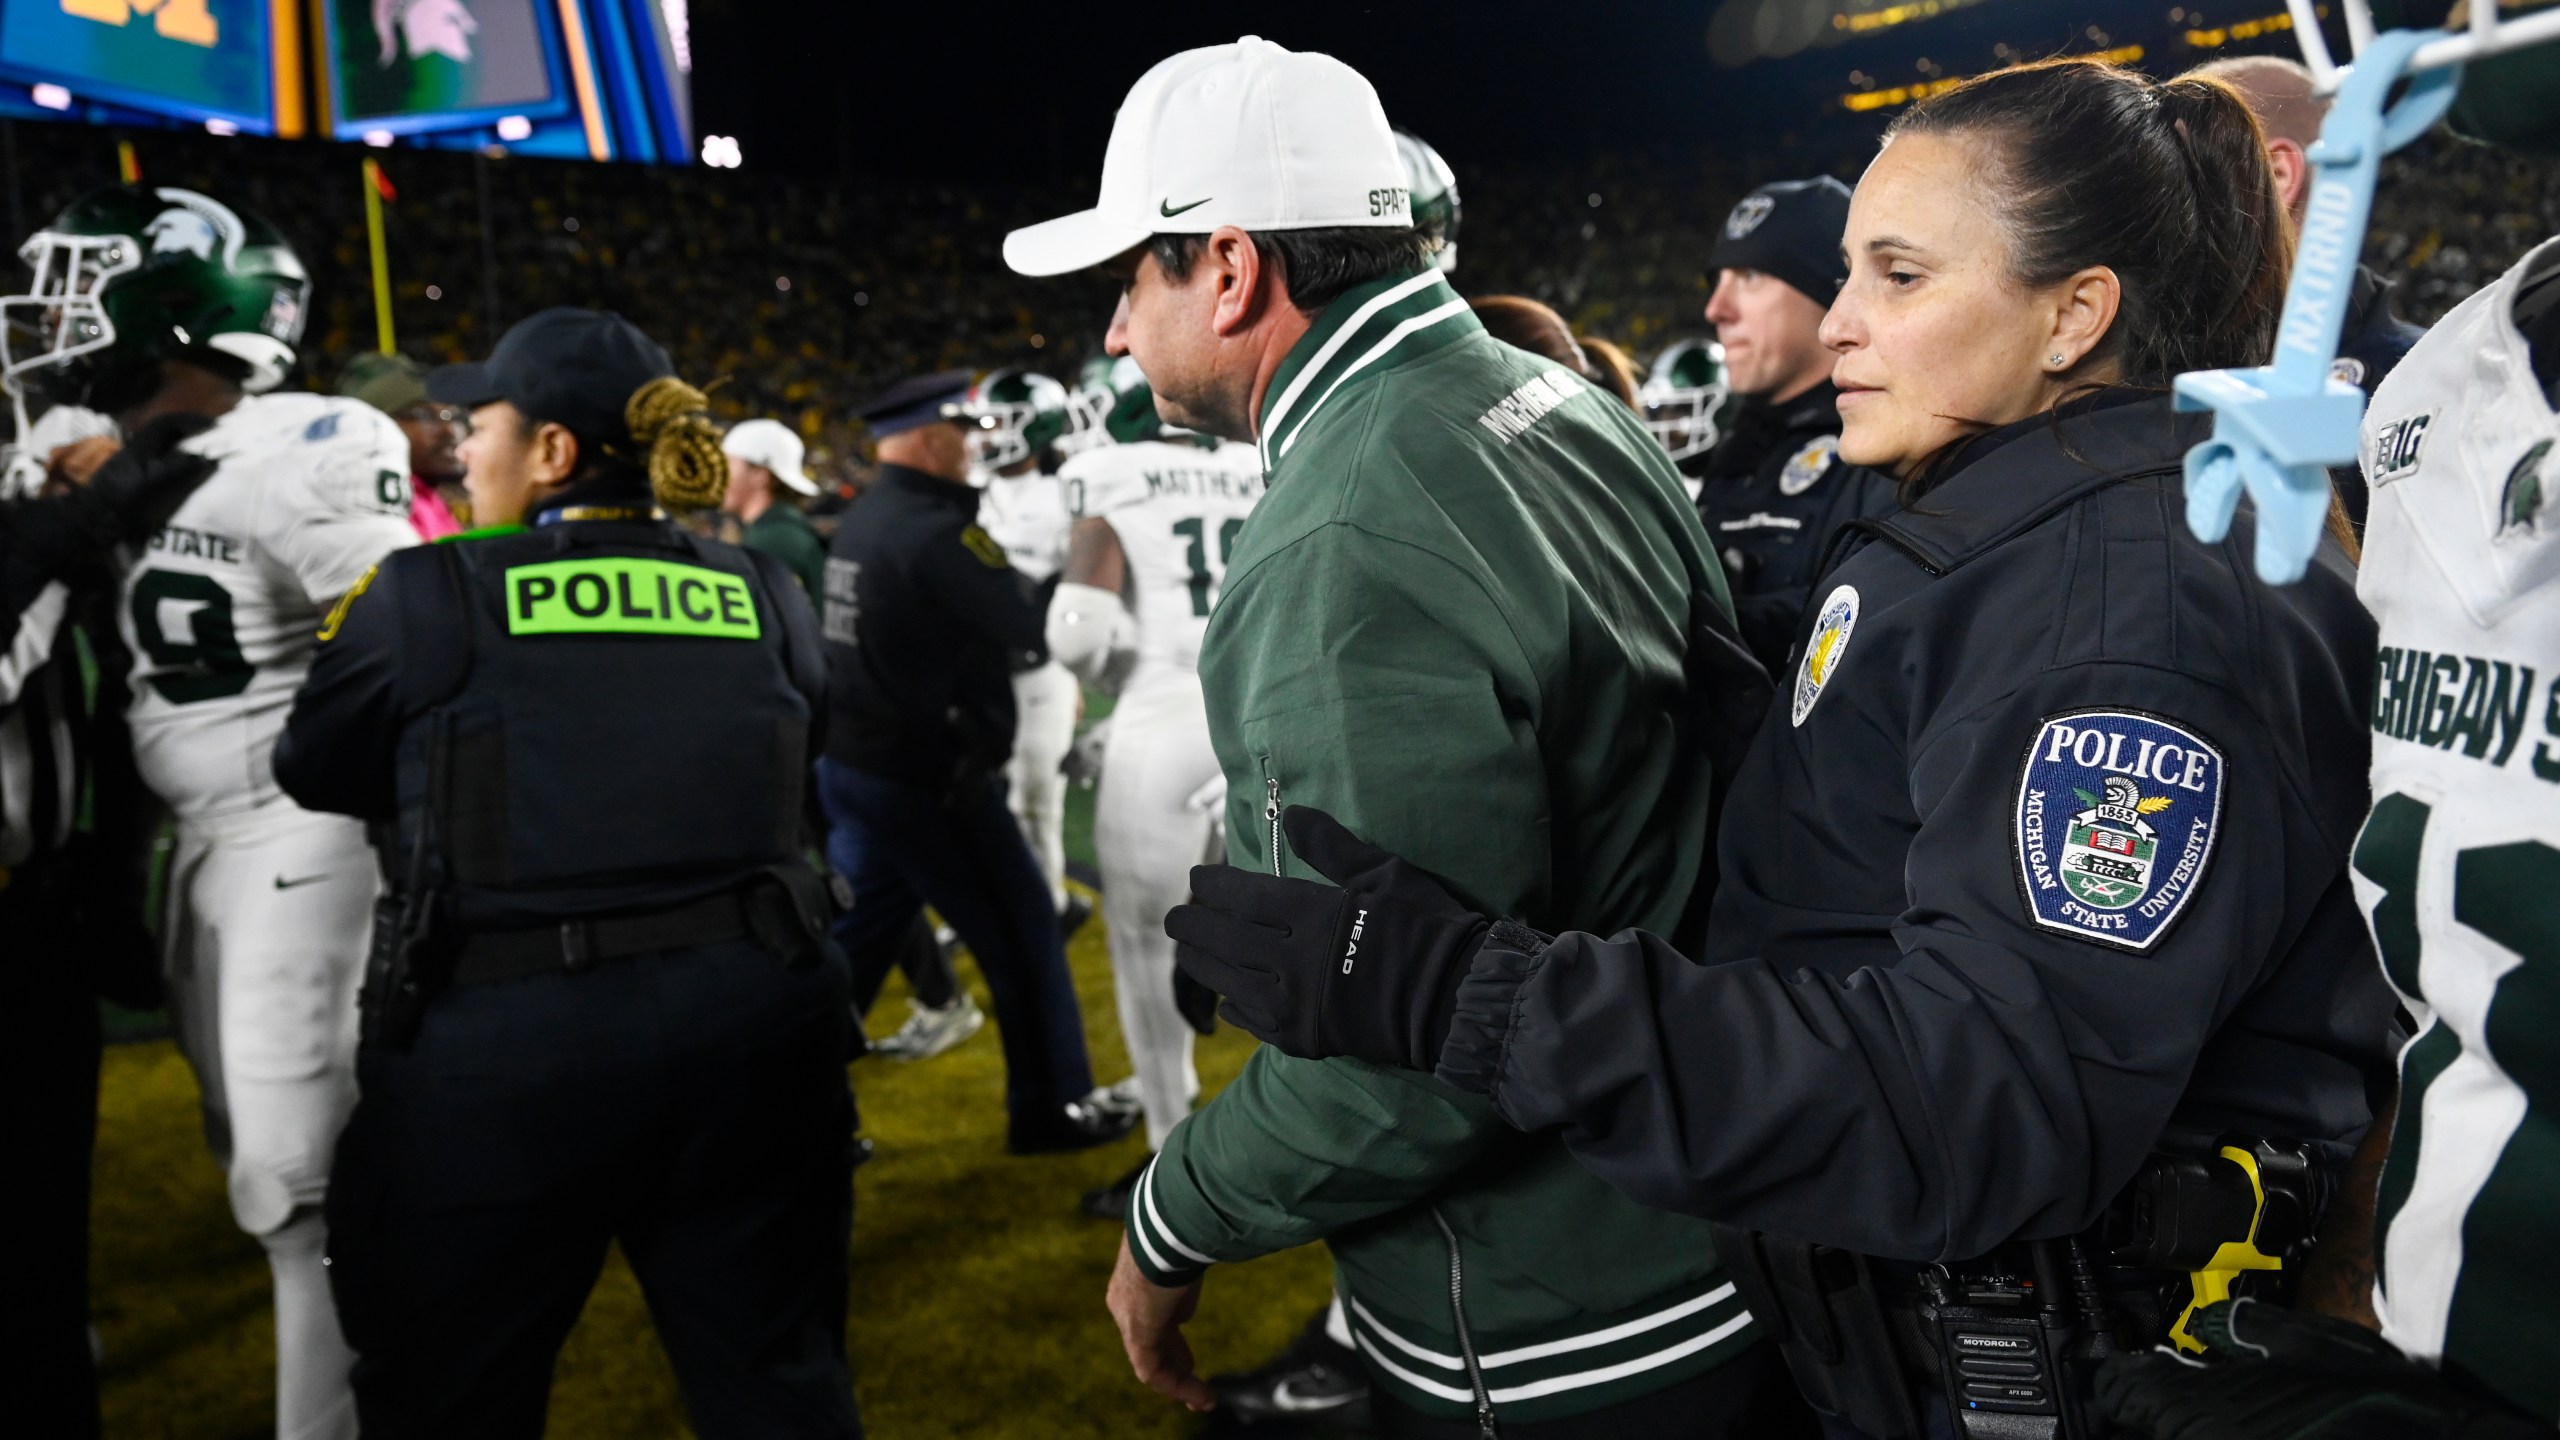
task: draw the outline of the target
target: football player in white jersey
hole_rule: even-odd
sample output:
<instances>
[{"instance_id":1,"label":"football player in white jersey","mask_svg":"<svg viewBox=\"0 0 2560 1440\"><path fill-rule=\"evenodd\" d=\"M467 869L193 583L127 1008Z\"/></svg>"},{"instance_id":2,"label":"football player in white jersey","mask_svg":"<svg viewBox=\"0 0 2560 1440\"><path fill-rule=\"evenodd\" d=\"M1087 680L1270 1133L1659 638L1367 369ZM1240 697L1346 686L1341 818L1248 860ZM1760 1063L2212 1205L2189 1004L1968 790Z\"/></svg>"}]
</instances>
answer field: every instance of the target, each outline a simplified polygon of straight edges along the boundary
<instances>
[{"instance_id":1,"label":"football player in white jersey","mask_svg":"<svg viewBox=\"0 0 2560 1440\"><path fill-rule=\"evenodd\" d=\"M1121 390L1107 425L1115 442L1071 457L1059 472L1075 522L1069 554L1046 626L1053 655L1096 683L1123 667L1122 648L1135 651L1114 707L1096 802L1095 844L1120 1017L1153 1152L1185 1115L1199 1086L1192 1059L1194 1033L1175 1002L1173 942L1163 933L1164 914L1187 898L1190 867L1206 859L1215 818L1191 800L1220 777L1196 666L1200 646L1235 537L1263 489L1255 447L1162 429L1144 378L1124 364ZM1084 1199L1087 1214L1120 1219L1141 1166Z\"/></svg>"},{"instance_id":2,"label":"football player in white jersey","mask_svg":"<svg viewBox=\"0 0 2560 1440\"><path fill-rule=\"evenodd\" d=\"M2358 592L2380 624L2372 701L2374 807L2354 851L2353 875L2388 974L2420 1028L2401 1058L2401 1096L2374 1220L2375 1308L2386 1336L2408 1355L2480 1384L2546 1422L2560 1417L2560 1243L2550 1204L2560 1192L2560 822L2560 494L2560 240L2549 241L2443 318L2374 393L2359 456L2372 493Z\"/></svg>"},{"instance_id":3,"label":"football player in white jersey","mask_svg":"<svg viewBox=\"0 0 2560 1440\"><path fill-rule=\"evenodd\" d=\"M971 388L961 405L976 421L973 481L982 485L980 524L1006 552L1013 567L1037 582L1055 576L1066 556L1070 520L1057 474L1051 472L1055 447L1068 430L1068 394L1054 378L1031 372L999 368ZM1060 767L1073 740L1081 700L1074 677L1052 659L1014 675L1018 725L1008 775L1010 803L1047 881L1065 933L1073 933L1088 912L1065 891L1062 831L1066 783Z\"/></svg>"},{"instance_id":4,"label":"football player in white jersey","mask_svg":"<svg viewBox=\"0 0 2560 1440\"><path fill-rule=\"evenodd\" d=\"M267 1251L276 1290L279 1437L294 1440L354 1435L350 1359L328 1287L321 1208L336 1137L354 1101L355 1002L377 881L360 824L304 811L281 795L269 771L272 746L326 619L386 553L407 543L407 441L391 419L357 401L271 393L294 361L309 284L289 245L262 219L194 191L121 186L78 201L21 251L37 272L32 292L0 300L1 364L13 394L31 388L111 416L125 434L160 414L197 414L211 424L184 447L216 461L217 469L129 564L120 619L134 662L129 720L141 776L178 819L163 935L180 1043L199 1077L209 1138L227 1171L233 1216Z\"/></svg>"}]
</instances>

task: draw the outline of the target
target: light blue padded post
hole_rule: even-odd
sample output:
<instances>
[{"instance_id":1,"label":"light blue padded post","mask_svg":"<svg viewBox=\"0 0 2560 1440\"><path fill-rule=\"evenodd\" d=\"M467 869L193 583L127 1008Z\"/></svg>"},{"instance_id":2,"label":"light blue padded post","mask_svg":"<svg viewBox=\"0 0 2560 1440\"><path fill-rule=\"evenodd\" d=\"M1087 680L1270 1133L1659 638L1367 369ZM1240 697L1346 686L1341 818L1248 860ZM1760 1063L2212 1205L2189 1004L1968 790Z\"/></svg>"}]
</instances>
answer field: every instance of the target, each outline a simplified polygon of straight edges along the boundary
<instances>
[{"instance_id":1,"label":"light blue padded post","mask_svg":"<svg viewBox=\"0 0 2560 1440\"><path fill-rule=\"evenodd\" d=\"M2378 35L2347 71L2317 142L2308 150L2311 172L2308 206L2271 366L2182 374L2174 382L2177 408L2215 412L2214 436L2192 448L2184 461L2188 524L2199 539L2218 543L2227 533L2244 489L2256 510L2255 569L2270 584L2297 581L2315 552L2330 503L2329 467L2355 463L2364 393L2331 375L2366 230L2381 158L2433 127L2454 99L2459 66L2419 72L2395 104L2385 104L2415 51L2444 32L2394 30Z\"/></svg>"}]
</instances>

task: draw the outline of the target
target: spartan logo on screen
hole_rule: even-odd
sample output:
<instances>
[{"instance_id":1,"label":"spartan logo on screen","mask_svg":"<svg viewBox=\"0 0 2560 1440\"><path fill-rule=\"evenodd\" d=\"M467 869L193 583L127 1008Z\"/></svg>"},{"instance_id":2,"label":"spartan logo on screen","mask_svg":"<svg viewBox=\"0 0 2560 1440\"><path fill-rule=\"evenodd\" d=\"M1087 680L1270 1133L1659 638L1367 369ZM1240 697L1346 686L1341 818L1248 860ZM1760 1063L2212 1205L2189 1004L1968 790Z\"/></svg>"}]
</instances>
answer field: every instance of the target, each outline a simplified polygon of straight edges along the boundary
<instances>
[{"instance_id":1,"label":"spartan logo on screen","mask_svg":"<svg viewBox=\"0 0 2560 1440\"><path fill-rule=\"evenodd\" d=\"M345 113L352 118L372 119L532 105L550 99L552 89L533 0L331 0L336 41L334 61Z\"/></svg>"}]
</instances>

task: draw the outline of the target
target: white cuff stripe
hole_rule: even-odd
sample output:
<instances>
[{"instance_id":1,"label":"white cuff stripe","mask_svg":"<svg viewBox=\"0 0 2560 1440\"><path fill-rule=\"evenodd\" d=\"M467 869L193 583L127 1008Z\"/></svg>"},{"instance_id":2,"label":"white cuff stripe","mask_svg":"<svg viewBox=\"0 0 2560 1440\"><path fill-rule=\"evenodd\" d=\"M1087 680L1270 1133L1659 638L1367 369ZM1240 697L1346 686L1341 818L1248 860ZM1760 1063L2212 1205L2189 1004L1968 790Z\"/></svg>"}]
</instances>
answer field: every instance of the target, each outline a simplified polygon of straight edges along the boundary
<instances>
[{"instance_id":1,"label":"white cuff stripe","mask_svg":"<svg viewBox=\"0 0 2560 1440\"><path fill-rule=\"evenodd\" d=\"M1218 1263L1214 1258L1188 1246L1164 1221L1153 1197L1153 1174L1162 1157L1150 1162L1137 1187L1143 1221L1152 1225L1157 1235L1168 1246L1201 1266L1210 1266ZM1164 1265L1167 1270L1187 1267Z\"/></svg>"}]
</instances>

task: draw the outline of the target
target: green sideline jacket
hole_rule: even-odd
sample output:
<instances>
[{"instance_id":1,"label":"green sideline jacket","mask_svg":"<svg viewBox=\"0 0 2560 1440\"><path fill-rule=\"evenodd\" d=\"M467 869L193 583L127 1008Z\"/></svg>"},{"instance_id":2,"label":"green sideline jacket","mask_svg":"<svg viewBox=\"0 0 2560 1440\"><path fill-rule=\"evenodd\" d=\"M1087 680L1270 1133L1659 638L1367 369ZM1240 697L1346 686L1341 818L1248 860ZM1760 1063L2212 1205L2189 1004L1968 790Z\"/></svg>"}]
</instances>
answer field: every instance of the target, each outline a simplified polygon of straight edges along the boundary
<instances>
[{"instance_id":1,"label":"green sideline jacket","mask_svg":"<svg viewBox=\"0 0 2560 1440\"><path fill-rule=\"evenodd\" d=\"M1200 662L1212 733L1229 785L1230 863L1321 879L1283 849L1278 807L1307 802L1444 878L1478 907L1548 929L1675 928L1707 845L1707 766L1689 732L1684 659L1693 615L1731 607L1717 562L1673 467L1627 406L1551 363L1494 340L1435 272L1363 286L1326 308L1270 381L1260 428L1268 491L1238 534ZM1357 1344L1376 1381L1427 1414L1471 1415L1479 1375L1498 1417L1525 1422L1597 1409L1713 1368L1757 1333L1716 1262L1703 1221L1639 1207L1577 1167L1554 1138L1512 1131L1486 1102L1426 1076L1348 1061L1304 1062L1264 1048L1229 1089L1177 1129L1137 1190L1128 1229L1133 1256L1158 1283L1187 1283L1205 1266L1328 1240Z\"/></svg>"}]
</instances>

